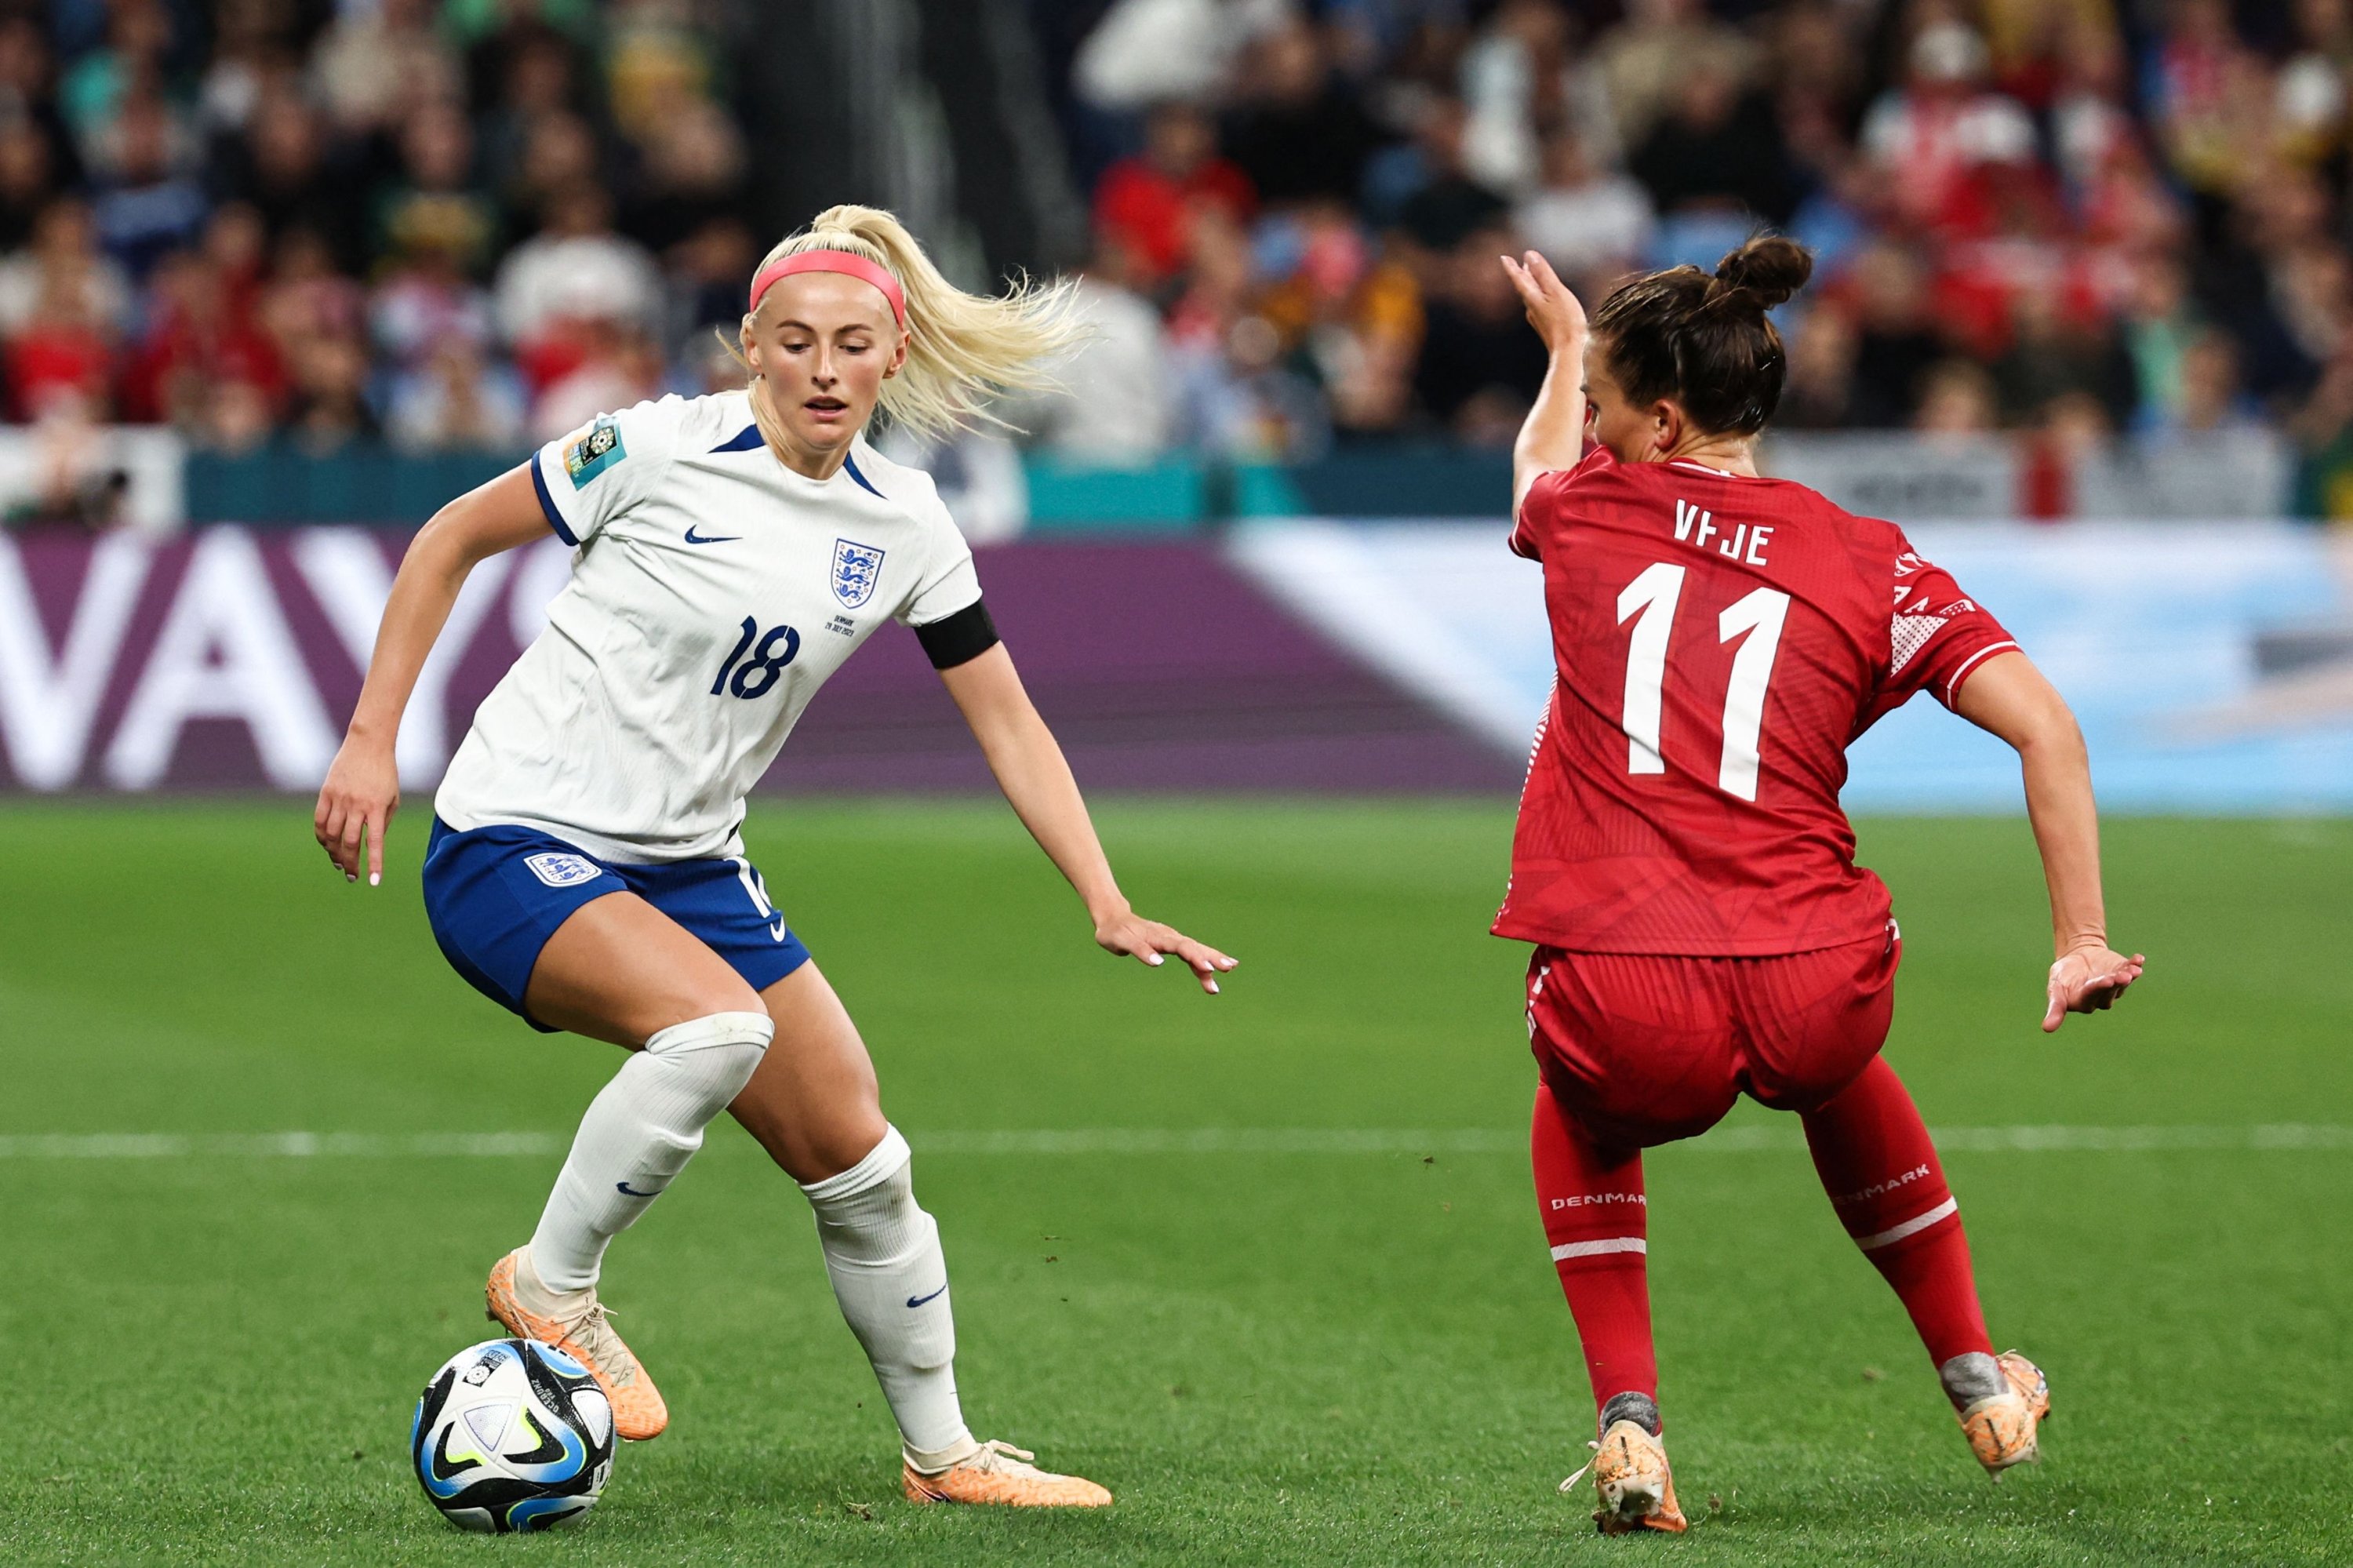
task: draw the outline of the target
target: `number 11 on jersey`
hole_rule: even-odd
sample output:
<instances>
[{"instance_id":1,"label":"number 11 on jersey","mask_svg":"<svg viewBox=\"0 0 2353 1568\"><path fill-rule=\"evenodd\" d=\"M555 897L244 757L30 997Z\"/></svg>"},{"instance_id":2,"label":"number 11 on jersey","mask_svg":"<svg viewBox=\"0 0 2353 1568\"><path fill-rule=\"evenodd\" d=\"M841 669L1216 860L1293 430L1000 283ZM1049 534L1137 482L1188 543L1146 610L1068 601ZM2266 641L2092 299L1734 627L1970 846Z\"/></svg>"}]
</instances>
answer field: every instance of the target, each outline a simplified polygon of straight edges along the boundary
<instances>
[{"instance_id":1,"label":"number 11 on jersey","mask_svg":"<svg viewBox=\"0 0 2353 1568\"><path fill-rule=\"evenodd\" d=\"M1734 658L1723 715L1719 787L1742 800L1756 800L1765 697L1789 604L1788 593L1760 587L1726 608L1718 616L1719 642L1744 638ZM1637 775L1665 772L1661 745L1663 689L1672 630L1687 575L1686 567L1662 562L1645 568L1618 597L1617 620L1621 626L1632 619L1621 719L1629 742L1629 772Z\"/></svg>"}]
</instances>

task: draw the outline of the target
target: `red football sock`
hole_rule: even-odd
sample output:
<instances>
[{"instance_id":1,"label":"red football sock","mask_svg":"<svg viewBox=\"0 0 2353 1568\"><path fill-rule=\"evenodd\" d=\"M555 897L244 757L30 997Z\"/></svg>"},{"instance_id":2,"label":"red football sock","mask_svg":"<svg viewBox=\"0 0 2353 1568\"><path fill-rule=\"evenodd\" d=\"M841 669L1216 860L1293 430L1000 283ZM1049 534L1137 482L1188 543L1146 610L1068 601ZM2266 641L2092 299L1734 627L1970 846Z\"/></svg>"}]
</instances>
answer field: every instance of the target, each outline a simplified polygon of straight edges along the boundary
<instances>
[{"instance_id":1,"label":"red football sock","mask_svg":"<svg viewBox=\"0 0 2353 1568\"><path fill-rule=\"evenodd\" d=\"M1532 1163L1547 1240L1579 1334L1598 1412L1612 1395L1631 1391L1656 1402L1657 1376L1646 1276L1646 1202L1639 1150L1605 1150L1560 1111L1548 1087L1540 1083L1535 1103L1531 1136Z\"/></svg>"},{"instance_id":2,"label":"red football sock","mask_svg":"<svg viewBox=\"0 0 2353 1568\"><path fill-rule=\"evenodd\" d=\"M1898 1294L1936 1366L1968 1352L1993 1353L1977 1295L1965 1233L1934 1146L1914 1102L1891 1066L1876 1058L1855 1081L1827 1104L1802 1118L1821 1182L1846 1229Z\"/></svg>"}]
</instances>

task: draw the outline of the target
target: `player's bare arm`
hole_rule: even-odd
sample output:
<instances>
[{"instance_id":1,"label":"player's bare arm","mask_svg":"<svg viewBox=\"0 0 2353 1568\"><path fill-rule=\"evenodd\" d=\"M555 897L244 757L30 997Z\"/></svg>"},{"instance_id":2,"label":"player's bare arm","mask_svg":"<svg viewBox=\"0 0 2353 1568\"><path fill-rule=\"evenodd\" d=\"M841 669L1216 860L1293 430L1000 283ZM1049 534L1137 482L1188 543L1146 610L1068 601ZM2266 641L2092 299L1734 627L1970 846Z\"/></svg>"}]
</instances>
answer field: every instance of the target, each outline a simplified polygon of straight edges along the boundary
<instances>
[{"instance_id":1,"label":"player's bare arm","mask_svg":"<svg viewBox=\"0 0 2353 1568\"><path fill-rule=\"evenodd\" d=\"M445 504L414 538L403 560L385 606L364 683L343 742L329 769L314 811L314 835L348 882L357 882L364 864L371 885L380 883L384 866L384 836L400 801L395 745L402 716L422 668L470 572L484 559L545 536L546 526L526 468L519 467Z\"/></svg>"},{"instance_id":2,"label":"player's bare arm","mask_svg":"<svg viewBox=\"0 0 2353 1568\"><path fill-rule=\"evenodd\" d=\"M1961 715L2011 745L2020 758L2030 817L2042 861L2051 900L2055 959L2049 974L2043 1031L2056 1032L2068 1012L2106 1010L2142 974L2144 955L2123 956L2108 943L2100 871L2097 821L2086 747L2073 715L2060 694L2024 654L2014 651L1993 654L1963 683L1954 705Z\"/></svg>"},{"instance_id":3,"label":"player's bare arm","mask_svg":"<svg viewBox=\"0 0 2353 1568\"><path fill-rule=\"evenodd\" d=\"M1217 975L1233 969L1239 961L1163 924L1137 915L1121 894L1062 750L1029 698L1008 653L1001 643L969 661L941 671L941 678L967 721L998 784L1025 826L1081 896L1094 926L1095 940L1106 950L1157 967L1172 953L1188 965L1207 993L1218 992Z\"/></svg>"},{"instance_id":4,"label":"player's bare arm","mask_svg":"<svg viewBox=\"0 0 2353 1568\"><path fill-rule=\"evenodd\" d=\"M1546 472L1574 467L1581 455L1588 408L1583 378L1588 330L1584 307L1542 255L1531 249L1520 261L1506 256L1499 259L1524 302L1530 324L1544 341L1551 358L1545 381L1514 443L1513 511L1515 517L1530 487Z\"/></svg>"}]
</instances>

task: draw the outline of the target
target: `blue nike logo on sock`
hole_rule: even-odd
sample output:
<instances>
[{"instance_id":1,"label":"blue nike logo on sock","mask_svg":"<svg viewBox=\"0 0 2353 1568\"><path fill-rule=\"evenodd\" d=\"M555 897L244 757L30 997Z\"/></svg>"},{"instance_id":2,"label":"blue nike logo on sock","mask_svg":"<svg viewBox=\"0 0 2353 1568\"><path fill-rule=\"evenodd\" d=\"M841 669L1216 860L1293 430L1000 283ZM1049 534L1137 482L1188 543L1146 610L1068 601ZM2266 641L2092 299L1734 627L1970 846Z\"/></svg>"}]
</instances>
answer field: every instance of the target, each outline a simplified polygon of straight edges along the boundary
<instances>
[{"instance_id":1,"label":"blue nike logo on sock","mask_svg":"<svg viewBox=\"0 0 2353 1568\"><path fill-rule=\"evenodd\" d=\"M943 1294L948 1287L944 1284L927 1295L918 1298L910 1298L907 1302L908 1308L916 1308Z\"/></svg>"},{"instance_id":2,"label":"blue nike logo on sock","mask_svg":"<svg viewBox=\"0 0 2353 1568\"><path fill-rule=\"evenodd\" d=\"M685 541L691 545L704 545L739 540L742 536L698 536L695 526L691 524L684 535Z\"/></svg>"},{"instance_id":3,"label":"blue nike logo on sock","mask_svg":"<svg viewBox=\"0 0 2353 1568\"><path fill-rule=\"evenodd\" d=\"M632 1196L649 1198L667 1189L656 1189L649 1192L637 1191L631 1188L627 1181L617 1182L617 1189L622 1193Z\"/></svg>"}]
</instances>

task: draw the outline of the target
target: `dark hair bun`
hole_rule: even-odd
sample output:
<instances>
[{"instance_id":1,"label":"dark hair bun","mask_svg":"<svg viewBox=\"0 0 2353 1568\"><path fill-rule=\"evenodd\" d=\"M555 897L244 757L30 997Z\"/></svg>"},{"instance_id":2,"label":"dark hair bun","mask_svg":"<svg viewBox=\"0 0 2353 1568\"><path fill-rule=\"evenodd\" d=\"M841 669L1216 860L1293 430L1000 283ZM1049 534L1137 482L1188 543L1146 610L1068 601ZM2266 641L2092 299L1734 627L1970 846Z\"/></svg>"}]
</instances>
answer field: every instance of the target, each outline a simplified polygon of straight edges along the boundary
<instances>
[{"instance_id":1,"label":"dark hair bun","mask_svg":"<svg viewBox=\"0 0 2353 1568\"><path fill-rule=\"evenodd\" d=\"M1725 256L1715 270L1716 287L1710 290L1711 296L1732 290L1744 290L1757 297L1763 308L1768 310L1784 302L1808 282L1814 261L1810 251L1792 240L1776 235L1756 237Z\"/></svg>"}]
</instances>

